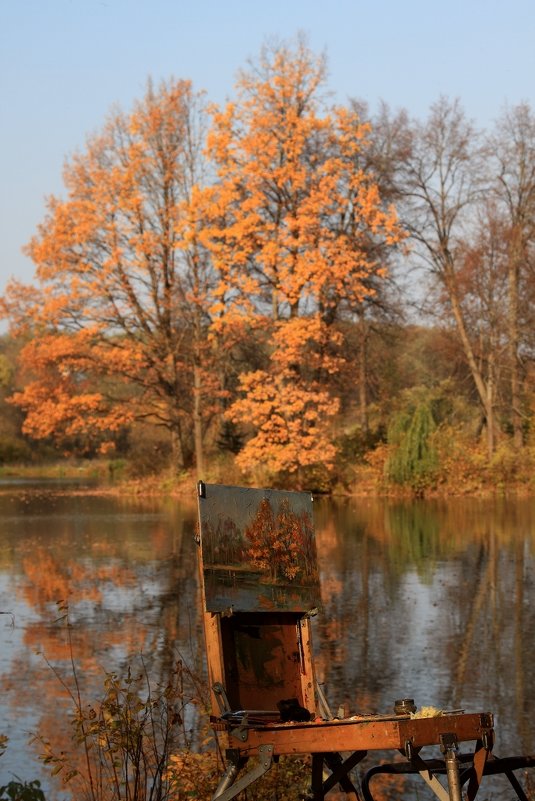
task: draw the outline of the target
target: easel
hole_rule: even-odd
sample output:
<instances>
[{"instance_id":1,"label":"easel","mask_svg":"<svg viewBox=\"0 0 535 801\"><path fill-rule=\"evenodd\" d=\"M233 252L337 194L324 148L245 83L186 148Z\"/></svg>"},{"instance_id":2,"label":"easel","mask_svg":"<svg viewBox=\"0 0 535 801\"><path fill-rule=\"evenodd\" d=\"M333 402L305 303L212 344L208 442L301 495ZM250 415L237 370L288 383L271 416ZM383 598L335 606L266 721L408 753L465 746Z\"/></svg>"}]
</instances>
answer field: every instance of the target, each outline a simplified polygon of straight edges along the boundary
<instances>
[{"instance_id":1,"label":"easel","mask_svg":"<svg viewBox=\"0 0 535 801\"><path fill-rule=\"evenodd\" d=\"M405 757L409 772L418 773L440 801L462 801L462 785L468 781L467 801L473 801L493 756L493 716L488 713L450 712L427 718L414 717L409 701L398 704L395 714L334 718L315 680L311 641L310 618L321 605L312 512L312 497L309 493L229 487L198 482L200 567L213 728L221 734L226 752L227 767L214 794L213 801L228 801L261 778L281 755L311 755L311 800L323 801L326 793L338 784L346 794L359 798L349 772L371 751L397 750ZM366 801L373 801L369 785L376 772L388 772L388 765L369 771L362 788ZM425 748L439 745L444 758L440 760L425 757ZM470 754L460 754L460 744L471 742ZM521 757L523 767L533 764L530 757ZM246 772L250 757L256 757L256 764ZM437 776L446 775L447 787ZM324 768L331 772L325 779Z\"/></svg>"}]
</instances>

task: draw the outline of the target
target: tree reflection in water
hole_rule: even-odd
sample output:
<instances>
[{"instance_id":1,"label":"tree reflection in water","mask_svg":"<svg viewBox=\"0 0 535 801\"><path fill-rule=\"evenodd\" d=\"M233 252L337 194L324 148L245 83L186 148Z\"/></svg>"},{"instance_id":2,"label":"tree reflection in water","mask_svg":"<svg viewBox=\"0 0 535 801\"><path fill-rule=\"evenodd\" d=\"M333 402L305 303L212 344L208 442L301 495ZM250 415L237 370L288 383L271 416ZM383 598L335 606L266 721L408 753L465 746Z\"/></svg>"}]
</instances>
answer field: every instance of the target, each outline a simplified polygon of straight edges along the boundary
<instances>
[{"instance_id":1,"label":"tree reflection in water","mask_svg":"<svg viewBox=\"0 0 535 801\"><path fill-rule=\"evenodd\" d=\"M528 673L535 656L534 570L535 502L506 500L396 503L364 499L316 500L314 504L323 607L314 625L317 672L333 708L345 702L351 712L390 712L395 698L414 697L417 704L496 713L498 754L531 753L535 748L532 720L535 692ZM57 601L69 601L74 654L88 694L98 692L106 672L122 670L133 656L143 653L155 682L161 682L179 655L201 676L203 656L194 536L195 508L193 490L191 503L5 490L0 497L0 522L3 530L0 557L0 610L16 614L13 628L7 615L0 618L3 645L0 654L2 722L0 733L11 737L7 752L0 760L0 784L16 773L30 779L47 775L37 763L37 753L24 743L30 729L67 743L70 735L64 691L40 655L68 676L70 658L61 624L55 624ZM195 727L194 715L187 724Z\"/></svg>"}]
</instances>

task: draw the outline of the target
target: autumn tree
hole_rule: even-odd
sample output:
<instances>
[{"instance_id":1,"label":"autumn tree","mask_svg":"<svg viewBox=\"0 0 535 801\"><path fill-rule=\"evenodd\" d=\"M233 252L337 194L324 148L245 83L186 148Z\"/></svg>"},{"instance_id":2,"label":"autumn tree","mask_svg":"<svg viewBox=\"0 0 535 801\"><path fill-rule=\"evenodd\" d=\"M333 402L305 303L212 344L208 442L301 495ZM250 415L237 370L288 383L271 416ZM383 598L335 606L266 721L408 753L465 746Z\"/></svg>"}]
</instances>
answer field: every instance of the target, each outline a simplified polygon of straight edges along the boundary
<instances>
[{"instance_id":1,"label":"autumn tree","mask_svg":"<svg viewBox=\"0 0 535 801\"><path fill-rule=\"evenodd\" d=\"M203 178L204 103L187 81L168 81L157 89L149 83L145 96L129 114L114 112L100 133L89 140L85 151L74 156L65 166L66 199L49 198L47 216L27 249L36 265L36 286L26 288L13 281L3 301L14 330L28 329L32 335L21 356L30 380L12 399L26 411L25 431L37 438L54 437L60 440L89 432L99 447L105 447L119 430L138 419L163 426L172 434L174 466L189 464L193 447L199 471L203 465L203 431L210 411L202 402L215 388L210 384L207 297L210 293L212 277L209 259L199 240L200 220L197 189Z\"/></svg>"},{"instance_id":2,"label":"autumn tree","mask_svg":"<svg viewBox=\"0 0 535 801\"><path fill-rule=\"evenodd\" d=\"M462 253L465 236L473 222L476 203L481 196L481 148L477 133L458 102L442 98L432 106L426 123L413 123L409 152L399 171L399 186L403 199L401 206L404 221L410 232L416 255L437 289L437 296L455 325L486 422L488 452L492 453L495 446L496 434L495 410L492 380L488 378L478 355L476 345L463 302L463 290L461 278Z\"/></svg>"},{"instance_id":3,"label":"autumn tree","mask_svg":"<svg viewBox=\"0 0 535 801\"><path fill-rule=\"evenodd\" d=\"M471 231L459 248L458 286L465 320L471 335L472 342L480 373L484 378L489 407L495 412L500 412L503 420L508 418L508 409L504 399L509 397L509 393L505 392L508 345L508 326L504 312L508 303L508 258L509 227L491 197L479 203Z\"/></svg>"},{"instance_id":4,"label":"autumn tree","mask_svg":"<svg viewBox=\"0 0 535 801\"><path fill-rule=\"evenodd\" d=\"M525 349L525 333L533 327L533 319L530 313L530 304L533 299L531 288L533 284L533 247L535 236L535 114L526 103L504 111L494 130L488 138L491 175L495 197L507 230L503 241L507 243L507 301L505 305L507 318L508 364L512 429L515 447L523 445L523 428L525 414L522 401L523 361L522 353Z\"/></svg>"},{"instance_id":5,"label":"autumn tree","mask_svg":"<svg viewBox=\"0 0 535 801\"><path fill-rule=\"evenodd\" d=\"M207 145L217 170L217 181L210 194L210 224L205 235L221 280L217 291L225 311L220 324L228 329L238 325L262 333L267 344L262 368L241 374L241 396L229 410L230 419L249 421L252 435L236 459L244 470L262 463L270 473L294 473L320 465L332 467L336 455L331 428L340 403L326 380L339 370L341 334L335 323L342 302L358 304L371 289L366 287L366 278L384 276L384 265L370 247L371 239L394 245L402 238L393 209L383 206L376 182L362 169L359 159L369 128L348 108L327 109L322 95L325 85L325 61L312 55L302 40L294 47L263 48L259 61L241 74L237 87L237 99L215 114Z\"/></svg>"},{"instance_id":6,"label":"autumn tree","mask_svg":"<svg viewBox=\"0 0 535 801\"><path fill-rule=\"evenodd\" d=\"M399 252L377 237L369 237L370 258L388 266L387 273L379 276L373 272L363 280L366 290L361 301L355 304L343 304L340 310L340 318L348 322L349 330L346 337L347 347L353 352L353 358L346 359L347 369L341 374L346 381L349 399L357 402L359 428L365 439L369 430L369 400L377 398L378 376L383 366L382 361L373 363L373 339L383 338L393 324L399 325L403 319L403 302L399 266L405 260L399 258ZM410 146L410 130L407 112L402 109L394 113L383 101L374 113L364 100L351 100L350 107L370 128L359 154L359 168L377 184L382 202L396 205L400 199L399 187L396 179Z\"/></svg>"}]
</instances>

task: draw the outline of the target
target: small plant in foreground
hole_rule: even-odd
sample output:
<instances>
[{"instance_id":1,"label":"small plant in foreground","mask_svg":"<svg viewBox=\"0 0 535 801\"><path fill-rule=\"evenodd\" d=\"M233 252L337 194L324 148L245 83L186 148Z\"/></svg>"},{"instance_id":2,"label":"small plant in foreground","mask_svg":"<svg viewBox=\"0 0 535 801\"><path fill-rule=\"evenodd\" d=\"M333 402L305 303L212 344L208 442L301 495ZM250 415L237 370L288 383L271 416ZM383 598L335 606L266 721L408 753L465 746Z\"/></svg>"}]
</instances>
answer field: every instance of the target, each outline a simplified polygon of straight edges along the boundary
<instances>
[{"instance_id":1,"label":"small plant in foreground","mask_svg":"<svg viewBox=\"0 0 535 801\"><path fill-rule=\"evenodd\" d=\"M59 609L66 624L71 666L68 680L48 663L71 699L72 748L64 750L38 734L34 739L42 748L40 759L51 768L51 773L63 779L77 801L163 801L176 796L172 791L173 777L168 769L174 753L188 753L192 750L198 727L191 725L202 705L202 689L194 675L178 660L165 683L155 685L151 683L143 656L136 661L137 671L130 664L123 677L111 672L105 676L103 694L99 700L88 702L83 696L72 648L71 631L67 608L64 604Z\"/></svg>"}]
</instances>

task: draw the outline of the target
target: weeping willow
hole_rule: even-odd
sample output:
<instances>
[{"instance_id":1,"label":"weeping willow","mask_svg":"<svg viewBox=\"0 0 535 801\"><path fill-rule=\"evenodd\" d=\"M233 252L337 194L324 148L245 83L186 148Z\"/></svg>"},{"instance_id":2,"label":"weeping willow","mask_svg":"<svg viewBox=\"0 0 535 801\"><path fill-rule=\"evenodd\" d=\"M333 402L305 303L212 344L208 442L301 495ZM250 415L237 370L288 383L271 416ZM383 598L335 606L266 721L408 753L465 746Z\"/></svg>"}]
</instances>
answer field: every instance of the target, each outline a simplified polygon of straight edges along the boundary
<instances>
[{"instance_id":1,"label":"weeping willow","mask_svg":"<svg viewBox=\"0 0 535 801\"><path fill-rule=\"evenodd\" d=\"M422 401L410 412L404 411L395 416L388 430L388 441L393 450L387 462L386 469L387 478L394 483L410 487L416 496L424 496L425 490L433 486L436 479L438 464L437 452L433 446L431 436L436 427L431 408L428 402Z\"/></svg>"}]
</instances>

